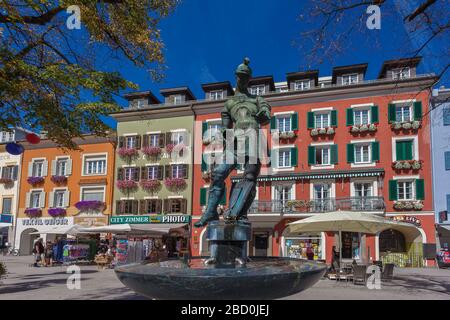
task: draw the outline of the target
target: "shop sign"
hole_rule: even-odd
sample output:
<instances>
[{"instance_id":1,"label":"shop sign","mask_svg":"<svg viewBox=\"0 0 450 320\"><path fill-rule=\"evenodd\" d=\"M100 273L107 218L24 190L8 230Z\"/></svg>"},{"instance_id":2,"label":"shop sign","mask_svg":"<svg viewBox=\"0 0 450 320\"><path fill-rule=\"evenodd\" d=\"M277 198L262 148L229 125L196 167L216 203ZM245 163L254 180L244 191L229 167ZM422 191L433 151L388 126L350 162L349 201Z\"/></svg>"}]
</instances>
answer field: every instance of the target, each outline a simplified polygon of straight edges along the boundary
<instances>
[{"instance_id":1,"label":"shop sign","mask_svg":"<svg viewBox=\"0 0 450 320\"><path fill-rule=\"evenodd\" d=\"M190 223L190 215L154 215L152 216L114 216L110 217L110 224L154 224L185 223Z\"/></svg>"},{"instance_id":2,"label":"shop sign","mask_svg":"<svg viewBox=\"0 0 450 320\"><path fill-rule=\"evenodd\" d=\"M108 218L106 217L74 217L74 224L83 226L84 227L106 226L108 223Z\"/></svg>"},{"instance_id":3,"label":"shop sign","mask_svg":"<svg viewBox=\"0 0 450 320\"><path fill-rule=\"evenodd\" d=\"M41 218L32 218L30 219L26 219L22 220L22 225L27 226L60 226L69 225L69 219L65 218L47 218L49 219Z\"/></svg>"},{"instance_id":4,"label":"shop sign","mask_svg":"<svg viewBox=\"0 0 450 320\"><path fill-rule=\"evenodd\" d=\"M396 221L402 222L409 223L413 224L417 226L421 226L421 220L416 218L417 217L409 216L395 216L392 218L395 222Z\"/></svg>"},{"instance_id":5,"label":"shop sign","mask_svg":"<svg viewBox=\"0 0 450 320\"><path fill-rule=\"evenodd\" d=\"M4 214L0 214L0 223L12 223L13 217L12 215Z\"/></svg>"}]
</instances>

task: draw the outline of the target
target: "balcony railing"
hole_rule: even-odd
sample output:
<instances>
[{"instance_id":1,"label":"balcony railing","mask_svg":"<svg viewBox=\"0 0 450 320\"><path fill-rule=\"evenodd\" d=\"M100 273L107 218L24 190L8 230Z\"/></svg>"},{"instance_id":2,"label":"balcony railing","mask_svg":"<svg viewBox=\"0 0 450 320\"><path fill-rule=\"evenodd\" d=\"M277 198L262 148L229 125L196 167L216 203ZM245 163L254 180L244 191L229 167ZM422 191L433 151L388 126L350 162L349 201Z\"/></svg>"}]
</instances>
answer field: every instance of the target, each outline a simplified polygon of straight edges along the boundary
<instances>
[{"instance_id":1,"label":"balcony railing","mask_svg":"<svg viewBox=\"0 0 450 320\"><path fill-rule=\"evenodd\" d=\"M263 213L320 213L340 210L347 211L356 211L381 212L385 210L385 205L383 197L351 197L347 198L330 198L306 201L296 200L279 200L265 201L255 200L249 210L248 214Z\"/></svg>"}]
</instances>

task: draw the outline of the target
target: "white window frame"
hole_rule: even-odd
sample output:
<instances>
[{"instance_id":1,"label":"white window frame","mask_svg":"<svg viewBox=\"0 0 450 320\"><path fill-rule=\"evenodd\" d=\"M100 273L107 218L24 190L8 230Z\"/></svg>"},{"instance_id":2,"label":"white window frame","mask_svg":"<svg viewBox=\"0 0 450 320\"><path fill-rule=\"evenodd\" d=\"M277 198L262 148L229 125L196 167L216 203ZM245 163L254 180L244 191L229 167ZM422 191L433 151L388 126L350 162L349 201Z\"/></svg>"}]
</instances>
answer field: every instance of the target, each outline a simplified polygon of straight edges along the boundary
<instances>
[{"instance_id":1,"label":"white window frame","mask_svg":"<svg viewBox=\"0 0 450 320\"><path fill-rule=\"evenodd\" d=\"M298 91L309 90L311 88L311 84L309 79L307 80L296 80L294 83L294 90ZM306 84L308 85L305 85Z\"/></svg>"},{"instance_id":2,"label":"white window frame","mask_svg":"<svg viewBox=\"0 0 450 320\"><path fill-rule=\"evenodd\" d=\"M357 164L369 164L373 162L372 159L372 153L371 155L372 149L372 144L370 143L356 143L354 146L354 159L355 159L354 163ZM363 147L367 147L367 159L369 160L365 161L357 161L357 152L356 148L365 148ZM361 160L363 159L363 154L361 151Z\"/></svg>"},{"instance_id":3,"label":"white window frame","mask_svg":"<svg viewBox=\"0 0 450 320\"><path fill-rule=\"evenodd\" d=\"M125 148L130 149L135 148L136 146L136 136L132 135L133 136L124 136L125 141Z\"/></svg>"},{"instance_id":4,"label":"white window frame","mask_svg":"<svg viewBox=\"0 0 450 320\"><path fill-rule=\"evenodd\" d=\"M67 207L63 204L65 204L65 200L66 194L68 190L67 188L61 189L63 188L55 188L57 189L53 189L53 207L56 208L64 208ZM62 197L62 204L60 207L57 203L57 194L62 192L63 196Z\"/></svg>"},{"instance_id":5,"label":"white window frame","mask_svg":"<svg viewBox=\"0 0 450 320\"><path fill-rule=\"evenodd\" d=\"M291 168L292 166L292 161L291 148L281 148L277 150L277 167L278 169L282 169ZM280 153L284 153L286 152L289 154L288 159L288 165L284 164L286 165L281 166L280 163ZM285 160L284 156L283 159L284 160Z\"/></svg>"},{"instance_id":6,"label":"white window frame","mask_svg":"<svg viewBox=\"0 0 450 320\"><path fill-rule=\"evenodd\" d=\"M255 85L250 87L250 93L257 96L264 95L266 92L266 86L263 84L259 84L261 85Z\"/></svg>"},{"instance_id":7,"label":"white window frame","mask_svg":"<svg viewBox=\"0 0 450 320\"><path fill-rule=\"evenodd\" d=\"M176 104L181 104L183 103L182 99L182 95L180 94L176 94L178 95L173 95L173 104L178 105Z\"/></svg>"},{"instance_id":8,"label":"white window frame","mask_svg":"<svg viewBox=\"0 0 450 320\"><path fill-rule=\"evenodd\" d=\"M147 167L147 177L145 178L152 180L157 180L158 178L158 169L159 169L157 165L150 165L145 167ZM152 172L152 178L150 178L150 172ZM151 169L153 170L150 170Z\"/></svg>"},{"instance_id":9,"label":"white window frame","mask_svg":"<svg viewBox=\"0 0 450 320\"><path fill-rule=\"evenodd\" d=\"M282 182L278 183L272 183L271 190L271 199L272 201L276 201L281 200L276 198L277 192L278 194L277 187L283 186L282 187L290 186L291 187L290 194L290 199L285 199L288 200L295 200L296 196L296 183L294 182L289 183L287 182Z\"/></svg>"},{"instance_id":10,"label":"white window frame","mask_svg":"<svg viewBox=\"0 0 450 320\"><path fill-rule=\"evenodd\" d=\"M292 118L290 114L286 114L288 115L278 115L276 116L276 120L277 130L280 132L288 132L292 131ZM280 120L283 119L283 125L281 129L280 127ZM286 126L288 127L288 130L285 130Z\"/></svg>"},{"instance_id":11,"label":"white window frame","mask_svg":"<svg viewBox=\"0 0 450 320\"><path fill-rule=\"evenodd\" d=\"M149 138L148 143L149 141L149 146L154 147L159 147L159 139L160 133L153 133L148 135Z\"/></svg>"},{"instance_id":12,"label":"white window frame","mask_svg":"<svg viewBox=\"0 0 450 320\"><path fill-rule=\"evenodd\" d=\"M141 108L145 106L146 104L145 102L147 101L144 99L136 99L136 108Z\"/></svg>"},{"instance_id":13,"label":"white window frame","mask_svg":"<svg viewBox=\"0 0 450 320\"><path fill-rule=\"evenodd\" d=\"M5 196L1 198L1 209L0 213L9 214L11 215L14 214L13 200L13 196ZM4 212L4 201L6 200L10 200L10 212L8 213Z\"/></svg>"},{"instance_id":14,"label":"white window frame","mask_svg":"<svg viewBox=\"0 0 450 320\"><path fill-rule=\"evenodd\" d=\"M351 85L355 84L359 82L359 74L357 73L348 73L350 74L346 74L342 75L341 80L341 84L344 85ZM356 81L354 82L351 81L352 77L353 77L356 76ZM347 83L343 80L347 77L349 79L348 83Z\"/></svg>"},{"instance_id":15,"label":"white window frame","mask_svg":"<svg viewBox=\"0 0 450 320\"><path fill-rule=\"evenodd\" d=\"M224 97L224 90L213 90L209 92L209 99L212 100L222 100Z\"/></svg>"},{"instance_id":16,"label":"white window frame","mask_svg":"<svg viewBox=\"0 0 450 320\"><path fill-rule=\"evenodd\" d=\"M328 163L317 163L317 157L316 158L316 162L315 166L321 167L326 166L330 166L331 164L331 145L318 145L320 146L315 146L315 151L317 156L317 150L317 149L321 149L321 157L323 160L324 154L324 149L327 149L328 151Z\"/></svg>"},{"instance_id":17,"label":"white window frame","mask_svg":"<svg viewBox=\"0 0 450 320\"><path fill-rule=\"evenodd\" d=\"M372 123L371 120L371 110L368 108L355 108L354 107L353 112L354 125L360 125L364 124L368 125ZM363 123L362 120L363 118L361 113L361 119L360 123L357 123L356 120L356 113L360 112L364 112L362 111L367 111L367 123Z\"/></svg>"},{"instance_id":18,"label":"white window frame","mask_svg":"<svg viewBox=\"0 0 450 320\"><path fill-rule=\"evenodd\" d=\"M32 189L29 191L30 197L30 203L27 204L28 207L26 208L41 208L40 204L40 200L44 191L43 189ZM33 193L39 194L38 201L38 206L31 205L33 204ZM45 208L45 204L44 202L44 206Z\"/></svg>"},{"instance_id":19,"label":"white window frame","mask_svg":"<svg viewBox=\"0 0 450 320\"><path fill-rule=\"evenodd\" d=\"M55 162L56 167L55 170L56 176L67 176L68 162L69 164L70 157L66 156L61 156L63 157L56 157L56 164ZM59 162L61 161L65 161L65 167L64 174L60 174L59 171Z\"/></svg>"},{"instance_id":20,"label":"white window frame","mask_svg":"<svg viewBox=\"0 0 450 320\"><path fill-rule=\"evenodd\" d=\"M407 79L411 78L411 68L409 67L404 67L402 68L396 68L391 70L392 74L392 79L395 80L400 80ZM402 73L406 70L407 70L407 74L406 76Z\"/></svg>"},{"instance_id":21,"label":"white window frame","mask_svg":"<svg viewBox=\"0 0 450 320\"><path fill-rule=\"evenodd\" d=\"M399 141L409 140L413 140L413 160L419 161L418 160L420 159L419 150L419 142L417 134L416 136L395 137L392 138L392 162L395 162L397 158L396 151L396 142Z\"/></svg>"},{"instance_id":22,"label":"white window frame","mask_svg":"<svg viewBox=\"0 0 450 320\"><path fill-rule=\"evenodd\" d=\"M403 123L404 122L408 122L412 121L413 117L413 113L412 115L413 110L412 105L401 104L399 105L396 104L395 107L395 121ZM401 108L401 121L397 120L397 109L400 108ZM407 107L409 110L409 119L405 119L405 111L404 111Z\"/></svg>"},{"instance_id":23,"label":"white window frame","mask_svg":"<svg viewBox=\"0 0 450 320\"><path fill-rule=\"evenodd\" d=\"M83 200L84 189L90 189L99 188L103 188L103 200L101 201L105 202L106 192L106 186L104 185L91 185L87 186L81 186L80 189L80 201L84 201ZM122 198L121 199L122 201Z\"/></svg>"},{"instance_id":24,"label":"white window frame","mask_svg":"<svg viewBox=\"0 0 450 320\"><path fill-rule=\"evenodd\" d=\"M13 142L15 138L15 131L10 132L4 131L0 131L0 143L2 143Z\"/></svg>"},{"instance_id":25,"label":"white window frame","mask_svg":"<svg viewBox=\"0 0 450 320\"><path fill-rule=\"evenodd\" d=\"M415 181L411 179L399 179L401 180L396 180L397 184L397 200L400 201L411 201L416 200L415 187ZM411 198L409 199L400 199L400 184L403 183L410 183L411 185Z\"/></svg>"},{"instance_id":26,"label":"white window frame","mask_svg":"<svg viewBox=\"0 0 450 320\"><path fill-rule=\"evenodd\" d=\"M134 166L127 166L123 167L123 180L126 181L134 181L134 170L138 167Z\"/></svg>"},{"instance_id":27,"label":"white window frame","mask_svg":"<svg viewBox=\"0 0 450 320\"><path fill-rule=\"evenodd\" d=\"M184 164L173 164L171 167L171 172L172 178L180 178L180 174L183 173L183 168ZM174 171L177 174L175 175L174 176Z\"/></svg>"},{"instance_id":28,"label":"white window frame","mask_svg":"<svg viewBox=\"0 0 450 320\"><path fill-rule=\"evenodd\" d=\"M362 178L352 178L350 182L350 196L352 197L356 197L356 191L355 184L362 183L371 184L372 186L372 197L378 197L378 183L376 179L369 179L364 177Z\"/></svg>"},{"instance_id":29,"label":"white window frame","mask_svg":"<svg viewBox=\"0 0 450 320\"><path fill-rule=\"evenodd\" d=\"M45 158L34 158L36 159L32 159L32 176L35 177L44 177L43 173L44 165L44 164L46 160ZM35 167L36 163L40 163L41 165L40 175L35 175Z\"/></svg>"},{"instance_id":30,"label":"white window frame","mask_svg":"<svg viewBox=\"0 0 450 320\"><path fill-rule=\"evenodd\" d=\"M209 135L208 139L213 139L215 136L217 132L219 132L222 126L221 123L221 121L210 121L212 122L207 122L207 128ZM216 131L212 130L212 127L217 127Z\"/></svg>"},{"instance_id":31,"label":"white window frame","mask_svg":"<svg viewBox=\"0 0 450 320\"><path fill-rule=\"evenodd\" d=\"M331 125L331 111L321 111L317 112L314 112L314 128L317 129L325 129L330 127ZM326 115L327 115L328 121L327 119L327 124L328 125L324 126L324 121L323 116ZM317 118L320 117L320 127L317 126Z\"/></svg>"},{"instance_id":32,"label":"white window frame","mask_svg":"<svg viewBox=\"0 0 450 320\"><path fill-rule=\"evenodd\" d=\"M108 153L90 153L88 154L83 154L83 156L82 161L83 159L82 168L82 176L103 176L107 175L108 171ZM104 155L105 164L104 169L104 173L96 173L86 174L86 158L93 158L97 161L102 160L99 158L103 157ZM99 159L96 159L94 158L98 158Z\"/></svg>"}]
</instances>

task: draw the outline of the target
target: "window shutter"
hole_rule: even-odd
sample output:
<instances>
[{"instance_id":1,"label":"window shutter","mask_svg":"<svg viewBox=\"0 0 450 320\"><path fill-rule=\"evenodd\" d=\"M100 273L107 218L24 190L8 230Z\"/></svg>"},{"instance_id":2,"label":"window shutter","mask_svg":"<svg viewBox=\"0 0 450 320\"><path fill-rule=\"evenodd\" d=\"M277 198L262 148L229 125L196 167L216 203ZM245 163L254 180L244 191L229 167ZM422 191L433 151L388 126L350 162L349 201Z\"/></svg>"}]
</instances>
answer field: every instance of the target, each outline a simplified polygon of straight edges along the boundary
<instances>
[{"instance_id":1,"label":"window shutter","mask_svg":"<svg viewBox=\"0 0 450 320\"><path fill-rule=\"evenodd\" d=\"M347 144L347 162L350 163L354 163L354 144Z\"/></svg>"},{"instance_id":2,"label":"window shutter","mask_svg":"<svg viewBox=\"0 0 450 320\"><path fill-rule=\"evenodd\" d=\"M13 171L12 178L13 180L17 180L18 178L18 165L17 165L13 167Z\"/></svg>"},{"instance_id":3,"label":"window shutter","mask_svg":"<svg viewBox=\"0 0 450 320\"><path fill-rule=\"evenodd\" d=\"M118 144L119 148L123 148L125 143L125 138L122 136L118 138Z\"/></svg>"},{"instance_id":4,"label":"window shutter","mask_svg":"<svg viewBox=\"0 0 450 320\"><path fill-rule=\"evenodd\" d=\"M220 200L219 204L224 205L226 205L227 199L227 187L225 186L221 200Z\"/></svg>"},{"instance_id":5,"label":"window shutter","mask_svg":"<svg viewBox=\"0 0 450 320\"><path fill-rule=\"evenodd\" d=\"M125 169L121 168L118 168L118 172L117 179L119 181L125 180L123 178L123 170Z\"/></svg>"},{"instance_id":6,"label":"window shutter","mask_svg":"<svg viewBox=\"0 0 450 320\"><path fill-rule=\"evenodd\" d=\"M206 200L207 190L209 189L205 188L200 188L200 206L205 206L206 204Z\"/></svg>"},{"instance_id":7,"label":"window shutter","mask_svg":"<svg viewBox=\"0 0 450 320\"><path fill-rule=\"evenodd\" d=\"M148 173L149 167L143 166L145 167L141 167L141 180L147 180L149 176L148 177Z\"/></svg>"},{"instance_id":8,"label":"window shutter","mask_svg":"<svg viewBox=\"0 0 450 320\"><path fill-rule=\"evenodd\" d=\"M145 147L149 147L150 136L148 134L144 134L146 135L143 135L143 141L142 145L143 149Z\"/></svg>"},{"instance_id":9,"label":"window shutter","mask_svg":"<svg viewBox=\"0 0 450 320\"><path fill-rule=\"evenodd\" d=\"M422 120L422 103L421 101L417 101L413 103L414 113L414 120L418 121Z\"/></svg>"},{"instance_id":10,"label":"window shutter","mask_svg":"<svg viewBox=\"0 0 450 320\"><path fill-rule=\"evenodd\" d=\"M202 124L202 139L204 138L205 134L208 129L208 123L205 121L203 121Z\"/></svg>"},{"instance_id":11,"label":"window shutter","mask_svg":"<svg viewBox=\"0 0 450 320\"><path fill-rule=\"evenodd\" d=\"M131 213L133 214L137 214L138 212L138 200L132 200Z\"/></svg>"},{"instance_id":12,"label":"window shutter","mask_svg":"<svg viewBox=\"0 0 450 320\"><path fill-rule=\"evenodd\" d=\"M160 148L163 148L165 145L165 134L161 133L159 134L158 135L158 144Z\"/></svg>"},{"instance_id":13,"label":"window shutter","mask_svg":"<svg viewBox=\"0 0 450 320\"><path fill-rule=\"evenodd\" d=\"M183 167L183 175L184 173L183 177L184 179L188 179L189 175L189 166L186 164L184 164Z\"/></svg>"},{"instance_id":14,"label":"window shutter","mask_svg":"<svg viewBox=\"0 0 450 320\"><path fill-rule=\"evenodd\" d=\"M51 175L53 176L57 175L56 174L57 161L56 160L52 160L51 163Z\"/></svg>"},{"instance_id":15,"label":"window shutter","mask_svg":"<svg viewBox=\"0 0 450 320\"><path fill-rule=\"evenodd\" d=\"M40 208L44 208L45 206L45 196L46 196L45 192L41 192L39 200L40 204L39 203Z\"/></svg>"},{"instance_id":16,"label":"window shutter","mask_svg":"<svg viewBox=\"0 0 450 320\"><path fill-rule=\"evenodd\" d=\"M331 126L333 127L337 127L337 110L332 110L331 113Z\"/></svg>"},{"instance_id":17,"label":"window shutter","mask_svg":"<svg viewBox=\"0 0 450 320\"><path fill-rule=\"evenodd\" d=\"M204 158L205 154L202 154L202 158L201 169L202 172L206 172L208 168L207 164Z\"/></svg>"},{"instance_id":18,"label":"window shutter","mask_svg":"<svg viewBox=\"0 0 450 320\"><path fill-rule=\"evenodd\" d=\"M308 112L307 115L307 128L309 129L313 129L315 127L314 116L314 112Z\"/></svg>"},{"instance_id":19,"label":"window shutter","mask_svg":"<svg viewBox=\"0 0 450 320\"><path fill-rule=\"evenodd\" d=\"M135 167L133 170L133 180L135 181L139 181L140 175L140 167Z\"/></svg>"},{"instance_id":20,"label":"window shutter","mask_svg":"<svg viewBox=\"0 0 450 320\"><path fill-rule=\"evenodd\" d=\"M298 130L298 113L296 112L292 114L291 119L291 129L294 130Z\"/></svg>"},{"instance_id":21,"label":"window shutter","mask_svg":"<svg viewBox=\"0 0 450 320\"><path fill-rule=\"evenodd\" d=\"M50 192L49 195L49 208L55 207L54 206L54 198L55 194L54 192Z\"/></svg>"},{"instance_id":22,"label":"window shutter","mask_svg":"<svg viewBox=\"0 0 450 320\"><path fill-rule=\"evenodd\" d=\"M147 207L146 209L147 200L139 200L139 214L145 214L147 210L146 211Z\"/></svg>"},{"instance_id":23,"label":"window shutter","mask_svg":"<svg viewBox=\"0 0 450 320\"><path fill-rule=\"evenodd\" d=\"M373 141L371 147L373 148L371 149L372 153L372 162L381 160L380 159L380 153L379 142L377 141L374 142Z\"/></svg>"},{"instance_id":24,"label":"window shutter","mask_svg":"<svg viewBox=\"0 0 450 320\"><path fill-rule=\"evenodd\" d=\"M316 163L315 147L313 146L308 146L308 164L311 165L315 165Z\"/></svg>"},{"instance_id":25,"label":"window shutter","mask_svg":"<svg viewBox=\"0 0 450 320\"><path fill-rule=\"evenodd\" d=\"M121 210L121 201L117 200L116 203L116 209L115 207L116 211L117 216L118 215L122 213Z\"/></svg>"},{"instance_id":26,"label":"window shutter","mask_svg":"<svg viewBox=\"0 0 450 320\"><path fill-rule=\"evenodd\" d=\"M416 200L424 200L425 197L424 192L424 179L417 179L415 180L416 194Z\"/></svg>"},{"instance_id":27,"label":"window shutter","mask_svg":"<svg viewBox=\"0 0 450 320\"><path fill-rule=\"evenodd\" d=\"M347 114L346 121L346 125L349 126L353 126L354 124L354 116L353 109L351 108L347 108L346 111L346 116Z\"/></svg>"},{"instance_id":28,"label":"window shutter","mask_svg":"<svg viewBox=\"0 0 450 320\"><path fill-rule=\"evenodd\" d=\"M445 170L450 170L450 151L446 151L444 155L445 155Z\"/></svg>"},{"instance_id":29,"label":"window shutter","mask_svg":"<svg viewBox=\"0 0 450 320\"><path fill-rule=\"evenodd\" d=\"M297 147L292 147L290 153L291 151L291 166L295 167L296 165L297 167L298 161L298 152Z\"/></svg>"},{"instance_id":30,"label":"window shutter","mask_svg":"<svg viewBox=\"0 0 450 320\"><path fill-rule=\"evenodd\" d=\"M45 177L47 176L48 172L48 161L46 160L44 160L43 165L42 176Z\"/></svg>"},{"instance_id":31,"label":"window shutter","mask_svg":"<svg viewBox=\"0 0 450 320\"><path fill-rule=\"evenodd\" d=\"M136 145L135 147L136 149L140 149L141 147L141 136L139 135L137 136L136 137Z\"/></svg>"},{"instance_id":32,"label":"window shutter","mask_svg":"<svg viewBox=\"0 0 450 320\"><path fill-rule=\"evenodd\" d=\"M67 161L66 175L71 175L72 173L72 159L69 158Z\"/></svg>"},{"instance_id":33,"label":"window shutter","mask_svg":"<svg viewBox=\"0 0 450 320\"><path fill-rule=\"evenodd\" d=\"M165 168L165 179L168 179L172 178L172 174L171 165L166 165Z\"/></svg>"},{"instance_id":34,"label":"window shutter","mask_svg":"<svg viewBox=\"0 0 450 320\"><path fill-rule=\"evenodd\" d=\"M371 107L371 123L375 124L379 123L379 111L378 106L375 105Z\"/></svg>"},{"instance_id":35,"label":"window shutter","mask_svg":"<svg viewBox=\"0 0 450 320\"><path fill-rule=\"evenodd\" d=\"M401 160L405 160L405 150L403 141L397 141L396 144L396 159L397 161Z\"/></svg>"},{"instance_id":36,"label":"window shutter","mask_svg":"<svg viewBox=\"0 0 450 320\"><path fill-rule=\"evenodd\" d=\"M156 212L157 214L161 214L162 212L162 201L161 199L157 199L156 202Z\"/></svg>"},{"instance_id":37,"label":"window shutter","mask_svg":"<svg viewBox=\"0 0 450 320\"><path fill-rule=\"evenodd\" d=\"M164 199L163 205L163 209L164 213L169 213L169 199Z\"/></svg>"},{"instance_id":38,"label":"window shutter","mask_svg":"<svg viewBox=\"0 0 450 320\"><path fill-rule=\"evenodd\" d=\"M33 174L33 163L32 161L28 163L28 177L31 177Z\"/></svg>"},{"instance_id":39,"label":"window shutter","mask_svg":"<svg viewBox=\"0 0 450 320\"><path fill-rule=\"evenodd\" d=\"M165 141L166 145L169 144L173 143L172 142L172 134L171 132L167 132L166 134Z\"/></svg>"},{"instance_id":40,"label":"window shutter","mask_svg":"<svg viewBox=\"0 0 450 320\"><path fill-rule=\"evenodd\" d=\"M28 192L26 194L26 199L25 208L27 208L31 207L31 194L32 193Z\"/></svg>"},{"instance_id":41,"label":"window shutter","mask_svg":"<svg viewBox=\"0 0 450 320\"><path fill-rule=\"evenodd\" d=\"M394 201L398 199L397 188L397 181L395 180L390 180L389 183L389 200Z\"/></svg>"},{"instance_id":42,"label":"window shutter","mask_svg":"<svg viewBox=\"0 0 450 320\"><path fill-rule=\"evenodd\" d=\"M164 176L163 178L164 172L163 173L164 169L164 166L160 165L159 167L158 165L158 180L163 180Z\"/></svg>"},{"instance_id":43,"label":"window shutter","mask_svg":"<svg viewBox=\"0 0 450 320\"><path fill-rule=\"evenodd\" d=\"M391 122L395 122L396 120L396 108L395 104L388 104L388 121Z\"/></svg>"},{"instance_id":44,"label":"window shutter","mask_svg":"<svg viewBox=\"0 0 450 320\"><path fill-rule=\"evenodd\" d=\"M330 150L331 154L331 158L330 159L332 164L334 164L338 163L338 145L334 144L336 145L331 145Z\"/></svg>"},{"instance_id":45,"label":"window shutter","mask_svg":"<svg viewBox=\"0 0 450 320\"><path fill-rule=\"evenodd\" d=\"M274 116L272 116L270 122L270 129L272 130L276 130L277 128L277 120L276 122L277 118Z\"/></svg>"},{"instance_id":46,"label":"window shutter","mask_svg":"<svg viewBox=\"0 0 450 320\"><path fill-rule=\"evenodd\" d=\"M403 143L405 160L413 160L413 141L404 141Z\"/></svg>"},{"instance_id":47,"label":"window shutter","mask_svg":"<svg viewBox=\"0 0 450 320\"><path fill-rule=\"evenodd\" d=\"M180 209L181 212L180 213L186 214L187 212L187 199L180 199L181 204L180 207L181 211Z\"/></svg>"},{"instance_id":48,"label":"window shutter","mask_svg":"<svg viewBox=\"0 0 450 320\"><path fill-rule=\"evenodd\" d=\"M67 207L69 206L70 200L70 191L66 190L65 192L64 199L64 206Z\"/></svg>"}]
</instances>

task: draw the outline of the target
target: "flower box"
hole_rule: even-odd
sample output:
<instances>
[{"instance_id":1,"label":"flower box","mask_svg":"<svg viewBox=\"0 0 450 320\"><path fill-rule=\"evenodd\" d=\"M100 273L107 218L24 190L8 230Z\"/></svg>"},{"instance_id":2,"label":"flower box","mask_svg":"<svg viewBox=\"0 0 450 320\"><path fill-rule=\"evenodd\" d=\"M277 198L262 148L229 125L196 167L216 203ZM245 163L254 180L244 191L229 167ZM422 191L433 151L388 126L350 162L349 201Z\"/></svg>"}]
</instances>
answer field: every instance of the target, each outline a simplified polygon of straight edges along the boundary
<instances>
[{"instance_id":1,"label":"flower box","mask_svg":"<svg viewBox=\"0 0 450 320\"><path fill-rule=\"evenodd\" d=\"M121 180L117 181L117 187L122 190L128 190L137 188L137 182L132 180Z\"/></svg>"},{"instance_id":2,"label":"flower box","mask_svg":"<svg viewBox=\"0 0 450 320\"><path fill-rule=\"evenodd\" d=\"M421 126L421 121L407 121L405 122L392 122L391 124L391 128L394 130L416 130L420 128Z\"/></svg>"},{"instance_id":3,"label":"flower box","mask_svg":"<svg viewBox=\"0 0 450 320\"><path fill-rule=\"evenodd\" d=\"M422 210L424 206L422 201L416 201L412 200L414 201L395 201L393 207L397 210L413 210L417 211Z\"/></svg>"},{"instance_id":4,"label":"flower box","mask_svg":"<svg viewBox=\"0 0 450 320\"><path fill-rule=\"evenodd\" d=\"M37 217L41 216L42 212L41 208L28 208L26 209L25 210L25 214L29 216L30 217Z\"/></svg>"},{"instance_id":5,"label":"flower box","mask_svg":"<svg viewBox=\"0 0 450 320\"><path fill-rule=\"evenodd\" d=\"M162 153L162 149L159 147L152 146L148 147L144 147L142 150L143 154L144 154L150 157L157 157Z\"/></svg>"},{"instance_id":6,"label":"flower box","mask_svg":"<svg viewBox=\"0 0 450 320\"><path fill-rule=\"evenodd\" d=\"M161 182L159 180L153 179L149 179L147 180L142 180L141 183L140 182L142 188L146 190L151 192L155 192L159 190L161 186Z\"/></svg>"},{"instance_id":7,"label":"flower box","mask_svg":"<svg viewBox=\"0 0 450 320\"><path fill-rule=\"evenodd\" d=\"M51 181L55 183L56 184L62 184L67 182L67 177L65 176L58 176L54 175L56 176L51 176Z\"/></svg>"},{"instance_id":8,"label":"flower box","mask_svg":"<svg viewBox=\"0 0 450 320\"><path fill-rule=\"evenodd\" d=\"M281 132L278 132L277 135L280 138L278 139L285 140L292 139L297 137L297 135L295 131L285 131Z\"/></svg>"},{"instance_id":9,"label":"flower box","mask_svg":"<svg viewBox=\"0 0 450 320\"><path fill-rule=\"evenodd\" d=\"M62 208L49 208L48 210L48 214L53 217L55 217L64 216L66 213L66 209Z\"/></svg>"},{"instance_id":10,"label":"flower box","mask_svg":"<svg viewBox=\"0 0 450 320\"><path fill-rule=\"evenodd\" d=\"M103 209L105 206L104 202L96 200L84 200L77 202L75 205L76 208L81 211L98 211L103 210Z\"/></svg>"},{"instance_id":11,"label":"flower box","mask_svg":"<svg viewBox=\"0 0 450 320\"><path fill-rule=\"evenodd\" d=\"M377 131L377 125L375 124L365 124L361 125L354 125L350 127L350 132L355 134L358 133L373 132Z\"/></svg>"},{"instance_id":12,"label":"flower box","mask_svg":"<svg viewBox=\"0 0 450 320\"><path fill-rule=\"evenodd\" d=\"M134 157L138 155L138 150L134 148L128 148L122 147L117 150L117 154L118 153L120 157Z\"/></svg>"},{"instance_id":13,"label":"flower box","mask_svg":"<svg viewBox=\"0 0 450 320\"><path fill-rule=\"evenodd\" d=\"M335 134L335 130L333 127L330 127L326 128L318 128L320 129L315 128L311 130L310 135L313 137L320 135L331 135Z\"/></svg>"},{"instance_id":14,"label":"flower box","mask_svg":"<svg viewBox=\"0 0 450 320\"><path fill-rule=\"evenodd\" d=\"M44 177L29 177L28 176L27 181L30 185L36 186L34 185L38 185L44 182Z\"/></svg>"},{"instance_id":15,"label":"flower box","mask_svg":"<svg viewBox=\"0 0 450 320\"><path fill-rule=\"evenodd\" d=\"M0 184L8 185L13 183L13 180L9 178L0 178Z\"/></svg>"},{"instance_id":16,"label":"flower box","mask_svg":"<svg viewBox=\"0 0 450 320\"><path fill-rule=\"evenodd\" d=\"M392 167L397 170L410 170L410 169L414 170L418 170L422 168L422 160L398 160L400 161L395 161L392 163Z\"/></svg>"},{"instance_id":17,"label":"flower box","mask_svg":"<svg viewBox=\"0 0 450 320\"><path fill-rule=\"evenodd\" d=\"M179 178L170 178L165 180L165 187L171 191L178 191L183 190L186 186L187 185L185 179Z\"/></svg>"},{"instance_id":18,"label":"flower box","mask_svg":"<svg viewBox=\"0 0 450 320\"><path fill-rule=\"evenodd\" d=\"M175 146L174 144L167 144L165 148L167 153L171 154Z\"/></svg>"}]
</instances>

